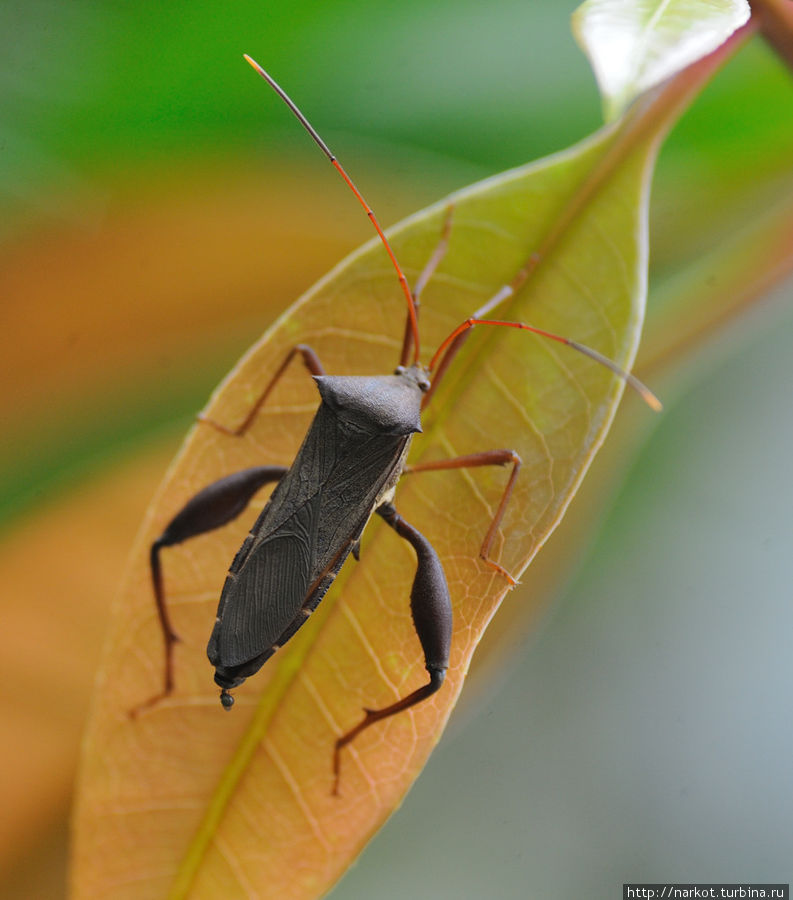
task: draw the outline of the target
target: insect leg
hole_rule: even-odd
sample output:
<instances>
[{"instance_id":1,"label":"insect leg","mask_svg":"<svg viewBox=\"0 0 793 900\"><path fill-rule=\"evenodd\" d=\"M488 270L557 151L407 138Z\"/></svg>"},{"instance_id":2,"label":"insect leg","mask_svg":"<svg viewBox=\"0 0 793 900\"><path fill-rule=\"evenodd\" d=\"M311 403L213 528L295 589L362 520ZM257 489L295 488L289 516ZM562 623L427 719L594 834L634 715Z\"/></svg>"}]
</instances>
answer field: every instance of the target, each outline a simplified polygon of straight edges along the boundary
<instances>
[{"instance_id":1,"label":"insect leg","mask_svg":"<svg viewBox=\"0 0 793 900\"><path fill-rule=\"evenodd\" d=\"M492 520L481 546L479 555L487 565L505 577L513 587L517 583L515 578L503 567L490 558L489 553L498 528L501 522L513 490L522 461L514 450L496 449L443 460L422 462L405 467L404 474L428 471L467 468L483 466L512 464L512 470L497 510Z\"/></svg>"},{"instance_id":2,"label":"insect leg","mask_svg":"<svg viewBox=\"0 0 793 900\"><path fill-rule=\"evenodd\" d=\"M279 480L287 470L285 466L258 466L232 474L212 483L190 499L168 524L159 538L152 543L150 551L150 565L156 605L163 636L165 653L163 690L131 711L132 716L158 702L173 691L173 646L179 639L173 628L166 604L160 557L160 549L178 544L192 537L205 533L230 522L244 510L255 493L266 484Z\"/></svg>"},{"instance_id":3,"label":"insect leg","mask_svg":"<svg viewBox=\"0 0 793 900\"><path fill-rule=\"evenodd\" d=\"M430 677L429 683L387 707L378 710L366 709L363 720L336 741L333 760L334 784L333 793L338 794L341 750L363 731L374 723L403 711L421 702L437 691L443 683L448 666L452 629L452 613L449 592L444 572L436 551L422 534L400 516L391 504L385 504L376 511L396 532L413 546L417 556L417 568L411 592L411 610L415 628L423 649L426 668Z\"/></svg>"},{"instance_id":4,"label":"insect leg","mask_svg":"<svg viewBox=\"0 0 793 900\"><path fill-rule=\"evenodd\" d=\"M541 260L541 255L537 252L533 252L510 283L505 284L480 307L476 311L471 318L482 318L488 315L496 308L515 294L528 279ZM469 331L464 331L455 338L440 361L429 390L425 395L422 405L422 409L426 407L448 368L467 340L469 335Z\"/></svg>"},{"instance_id":5,"label":"insect leg","mask_svg":"<svg viewBox=\"0 0 793 900\"><path fill-rule=\"evenodd\" d=\"M272 378L251 408L244 420L237 426L233 428L210 419L201 414L198 416L198 420L230 436L239 437L244 435L255 420L262 406L295 355L299 353L305 366L312 375L325 375L325 371L315 351L309 345L299 344L291 349Z\"/></svg>"},{"instance_id":6,"label":"insect leg","mask_svg":"<svg viewBox=\"0 0 793 900\"><path fill-rule=\"evenodd\" d=\"M448 204L440 238L433 253L415 283L412 293L414 310L417 318L420 310L420 297L427 284L434 274L447 252L452 223L454 205ZM405 367L408 363L412 346L412 340L413 336L410 317L408 316L406 320L402 349L400 357L400 365Z\"/></svg>"}]
</instances>

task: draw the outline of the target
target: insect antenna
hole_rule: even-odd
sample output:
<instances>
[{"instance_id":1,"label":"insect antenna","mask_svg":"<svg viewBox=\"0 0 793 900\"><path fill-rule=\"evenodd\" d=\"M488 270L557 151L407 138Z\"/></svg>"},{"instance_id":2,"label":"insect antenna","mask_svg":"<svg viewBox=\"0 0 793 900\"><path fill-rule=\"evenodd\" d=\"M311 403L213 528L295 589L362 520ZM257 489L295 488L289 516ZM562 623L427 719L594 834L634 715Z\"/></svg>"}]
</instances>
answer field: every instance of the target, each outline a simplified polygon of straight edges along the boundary
<instances>
[{"instance_id":1,"label":"insect antenna","mask_svg":"<svg viewBox=\"0 0 793 900\"><path fill-rule=\"evenodd\" d=\"M418 365L420 352L417 313L408 282L384 233L373 211L350 177L322 138L287 94L273 78L254 60L245 53L244 58L275 91L282 99L314 140L352 191L365 210L384 246L397 272L400 283L407 302L409 326L413 341L413 349L414 363Z\"/></svg>"},{"instance_id":2,"label":"insect antenna","mask_svg":"<svg viewBox=\"0 0 793 900\"><path fill-rule=\"evenodd\" d=\"M608 369L619 377L638 393L641 398L655 411L659 411L663 408L661 402L651 390L632 374L624 370L612 360L592 348L573 340L523 323L479 318L469 318L452 331L440 345L433 356L427 368L432 373L440 360L439 374L434 381L435 387L440 379L440 374L446 370L453 356L460 347L459 337L476 325L487 325L509 327L526 331L563 344L583 354Z\"/></svg>"}]
</instances>

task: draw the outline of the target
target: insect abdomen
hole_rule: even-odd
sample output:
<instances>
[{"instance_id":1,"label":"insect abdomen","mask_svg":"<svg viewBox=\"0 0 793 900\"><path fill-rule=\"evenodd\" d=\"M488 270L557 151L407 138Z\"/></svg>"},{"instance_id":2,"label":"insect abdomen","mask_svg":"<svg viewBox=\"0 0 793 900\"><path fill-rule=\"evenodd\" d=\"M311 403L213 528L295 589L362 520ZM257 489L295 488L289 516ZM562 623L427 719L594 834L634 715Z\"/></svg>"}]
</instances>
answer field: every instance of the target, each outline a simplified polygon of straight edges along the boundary
<instances>
[{"instance_id":1,"label":"insect abdomen","mask_svg":"<svg viewBox=\"0 0 793 900\"><path fill-rule=\"evenodd\" d=\"M386 488L392 486L398 474L410 435L372 432L346 420L343 414L322 402L291 469L282 478L232 564L221 595L216 623L206 652L216 669L216 682L229 687L256 671L275 650L293 636L325 595Z\"/></svg>"}]
</instances>

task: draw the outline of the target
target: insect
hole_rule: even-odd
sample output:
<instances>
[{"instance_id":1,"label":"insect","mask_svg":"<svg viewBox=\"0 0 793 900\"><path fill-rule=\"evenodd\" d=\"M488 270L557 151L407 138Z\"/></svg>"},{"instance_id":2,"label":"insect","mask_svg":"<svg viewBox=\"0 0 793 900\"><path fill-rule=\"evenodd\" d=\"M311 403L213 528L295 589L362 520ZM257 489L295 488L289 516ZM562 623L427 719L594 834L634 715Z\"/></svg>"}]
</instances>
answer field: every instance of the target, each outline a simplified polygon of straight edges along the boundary
<instances>
[{"instance_id":1,"label":"insect","mask_svg":"<svg viewBox=\"0 0 793 900\"><path fill-rule=\"evenodd\" d=\"M491 311L514 293L526 277L526 269L444 339L425 366L421 361L418 313L420 295L446 253L454 210L449 206L439 243L412 290L373 212L340 163L292 100L257 62L244 57L285 102L353 192L370 219L394 267L406 302L407 316L399 364L392 374L368 376L327 375L316 352L308 344L293 346L242 422L235 429L202 417L204 423L230 436L244 436L292 360L298 358L316 381L321 402L291 467L261 465L228 475L200 491L172 519L150 549L151 574L165 649L163 690L134 711L158 702L174 691L173 648L178 639L166 606L160 551L227 524L243 512L254 495L267 484L277 485L231 564L221 595L207 651L224 709L231 710L234 690L256 671L299 630L323 598L350 553L357 557L360 538L372 515L377 514L414 549L417 561L410 599L413 621L424 655L429 681L388 707L366 711L362 720L336 739L333 756L334 792L338 787L341 751L364 730L421 702L441 688L448 665L452 632L452 612L448 587L440 559L428 539L398 513L393 501L397 482L404 472L511 465L511 472L479 552L482 562L514 586L514 577L489 555L520 470L522 460L513 449L489 449L450 459L405 465L413 435L421 431L421 412L474 326L520 329L566 345L606 367L630 384L653 408L661 408L655 396L640 382L594 349L524 323L489 318Z\"/></svg>"}]
</instances>

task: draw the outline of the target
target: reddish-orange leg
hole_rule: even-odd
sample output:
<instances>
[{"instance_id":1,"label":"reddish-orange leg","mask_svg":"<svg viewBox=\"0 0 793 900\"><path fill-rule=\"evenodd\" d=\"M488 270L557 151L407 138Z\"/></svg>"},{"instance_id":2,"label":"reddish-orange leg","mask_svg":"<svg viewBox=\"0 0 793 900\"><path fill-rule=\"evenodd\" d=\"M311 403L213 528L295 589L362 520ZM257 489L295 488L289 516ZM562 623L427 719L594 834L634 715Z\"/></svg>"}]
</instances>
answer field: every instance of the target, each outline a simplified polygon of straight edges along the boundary
<instances>
[{"instance_id":1,"label":"reddish-orange leg","mask_svg":"<svg viewBox=\"0 0 793 900\"><path fill-rule=\"evenodd\" d=\"M490 567L505 577L513 587L517 582L515 578L502 566L490 558L489 554L494 539L513 491L522 462L521 457L513 450L495 449L442 460L422 462L404 467L404 474L440 470L471 468L483 466L512 464L512 469L496 512L487 531L479 552L480 558Z\"/></svg>"},{"instance_id":2,"label":"reddish-orange leg","mask_svg":"<svg viewBox=\"0 0 793 900\"><path fill-rule=\"evenodd\" d=\"M312 375L326 375L325 371L315 351L307 344L298 344L291 349L240 425L233 428L207 418L202 414L198 416L198 420L230 436L239 437L244 435L255 420L260 410L277 383L283 375L295 355L299 353L305 366Z\"/></svg>"}]
</instances>

